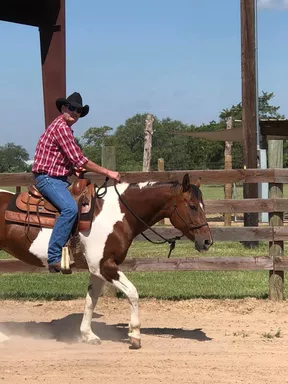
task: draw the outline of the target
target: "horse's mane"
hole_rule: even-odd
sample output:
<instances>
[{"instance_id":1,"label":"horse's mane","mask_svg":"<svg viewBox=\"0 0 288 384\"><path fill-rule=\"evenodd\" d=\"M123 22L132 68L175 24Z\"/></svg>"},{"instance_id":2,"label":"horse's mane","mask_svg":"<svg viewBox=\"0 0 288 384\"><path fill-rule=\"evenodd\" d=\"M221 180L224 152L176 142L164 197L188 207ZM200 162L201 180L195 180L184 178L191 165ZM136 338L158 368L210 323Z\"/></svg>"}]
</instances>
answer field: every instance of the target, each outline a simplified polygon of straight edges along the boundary
<instances>
[{"instance_id":1,"label":"horse's mane","mask_svg":"<svg viewBox=\"0 0 288 384\"><path fill-rule=\"evenodd\" d=\"M151 182L147 182L147 186L143 187L151 189L163 186L170 186L170 187L175 194L181 193L182 191L182 185L183 184L178 181L170 181L166 182ZM196 199L201 200L202 198L202 194L200 190L196 185L192 184L190 184L190 189L191 197L195 197ZM139 188L139 187L138 183L131 183L130 185L129 183L129 188Z\"/></svg>"}]
</instances>

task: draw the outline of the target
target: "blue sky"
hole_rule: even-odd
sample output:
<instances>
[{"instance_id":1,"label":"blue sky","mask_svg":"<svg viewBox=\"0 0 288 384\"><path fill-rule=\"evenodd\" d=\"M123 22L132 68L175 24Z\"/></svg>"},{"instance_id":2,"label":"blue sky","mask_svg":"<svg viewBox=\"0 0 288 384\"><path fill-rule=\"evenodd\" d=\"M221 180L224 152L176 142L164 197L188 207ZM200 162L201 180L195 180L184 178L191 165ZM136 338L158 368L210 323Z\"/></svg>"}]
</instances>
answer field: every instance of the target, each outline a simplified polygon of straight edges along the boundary
<instances>
[{"instance_id":1,"label":"blue sky","mask_svg":"<svg viewBox=\"0 0 288 384\"><path fill-rule=\"evenodd\" d=\"M90 104L90 114L75 125L75 135L80 136L91 126L108 125L115 128L137 113L151 112L159 118L168 117L196 125L218 119L221 110L241 101L240 20L240 0L137 0L86 0L82 2L75 0L66 0L67 95L76 90L82 94L84 103ZM32 157L38 138L45 128L44 123L39 37L37 28L0 21L1 58L0 63L0 100L1 125L0 146L12 141L26 148ZM287 94L288 86L287 68L288 64L287 38L288 34L288 0L258 0L258 43L259 89L275 93L274 103L281 106L280 112L288 116Z\"/></svg>"}]
</instances>

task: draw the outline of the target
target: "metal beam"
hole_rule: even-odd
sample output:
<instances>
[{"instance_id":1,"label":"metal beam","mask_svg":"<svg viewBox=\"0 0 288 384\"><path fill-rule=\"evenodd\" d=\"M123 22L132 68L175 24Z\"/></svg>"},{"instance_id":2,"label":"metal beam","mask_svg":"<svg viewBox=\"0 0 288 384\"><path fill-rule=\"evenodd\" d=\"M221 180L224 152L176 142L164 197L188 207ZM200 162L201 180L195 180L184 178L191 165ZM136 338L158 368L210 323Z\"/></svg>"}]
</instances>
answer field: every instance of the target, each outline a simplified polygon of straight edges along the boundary
<instances>
[{"instance_id":1,"label":"metal beam","mask_svg":"<svg viewBox=\"0 0 288 384\"><path fill-rule=\"evenodd\" d=\"M58 112L55 104L55 100L60 97L65 97L66 93L66 54L65 21L65 0L59 0L56 5L53 11L57 13L56 24L46 24L39 26L41 51L42 75L45 117L46 128L52 120L57 116Z\"/></svg>"}]
</instances>

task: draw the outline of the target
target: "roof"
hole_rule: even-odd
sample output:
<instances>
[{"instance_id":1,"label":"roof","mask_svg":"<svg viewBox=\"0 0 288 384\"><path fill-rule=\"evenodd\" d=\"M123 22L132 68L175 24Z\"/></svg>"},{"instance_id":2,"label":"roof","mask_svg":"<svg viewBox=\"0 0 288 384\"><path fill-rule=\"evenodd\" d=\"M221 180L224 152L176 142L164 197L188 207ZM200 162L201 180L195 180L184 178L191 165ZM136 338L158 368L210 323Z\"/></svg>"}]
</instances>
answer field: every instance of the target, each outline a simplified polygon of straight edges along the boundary
<instances>
[{"instance_id":1,"label":"roof","mask_svg":"<svg viewBox=\"0 0 288 384\"><path fill-rule=\"evenodd\" d=\"M242 142L243 140L243 134L242 127L236 127L238 128L233 128L228 130L210 131L203 131L195 132L197 131L189 132L173 132L173 134L185 136L192 136L197 138L201 138L214 141L235 141Z\"/></svg>"},{"instance_id":2,"label":"roof","mask_svg":"<svg viewBox=\"0 0 288 384\"><path fill-rule=\"evenodd\" d=\"M62 0L11 0L7 1L3 0L4 6L0 7L0 20L12 22L34 26L39 26L44 24L54 25L56 22Z\"/></svg>"},{"instance_id":3,"label":"roof","mask_svg":"<svg viewBox=\"0 0 288 384\"><path fill-rule=\"evenodd\" d=\"M207 131L175 132L171 132L176 135L189 136L205 139L213 141L224 141L243 142L243 135L242 120L235 120L235 124L236 126L231 129L227 129L215 131ZM261 133L262 135L267 137L267 140L275 140L288 139L288 119L260 119L259 122Z\"/></svg>"}]
</instances>

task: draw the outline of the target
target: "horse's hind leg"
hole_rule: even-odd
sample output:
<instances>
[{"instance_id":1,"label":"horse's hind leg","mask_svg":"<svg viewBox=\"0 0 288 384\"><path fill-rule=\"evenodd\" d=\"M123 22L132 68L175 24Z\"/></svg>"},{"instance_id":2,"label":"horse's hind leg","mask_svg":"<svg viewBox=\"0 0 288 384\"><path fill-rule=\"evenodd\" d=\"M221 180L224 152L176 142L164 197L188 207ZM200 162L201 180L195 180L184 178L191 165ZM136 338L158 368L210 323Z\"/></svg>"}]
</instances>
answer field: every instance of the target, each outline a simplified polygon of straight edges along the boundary
<instances>
[{"instance_id":1,"label":"horse's hind leg","mask_svg":"<svg viewBox=\"0 0 288 384\"><path fill-rule=\"evenodd\" d=\"M118 270L118 274L119 278L118 280L112 279L112 283L116 288L124 293L127 297L130 305L131 311L131 317L129 327L129 331L128 335L131 341L131 347L134 349L139 349L141 346L140 323L138 306L138 302L139 298L138 293L134 285L128 279L124 274L124 273Z\"/></svg>"},{"instance_id":2,"label":"horse's hind leg","mask_svg":"<svg viewBox=\"0 0 288 384\"><path fill-rule=\"evenodd\" d=\"M86 342L92 344L100 344L101 342L100 338L94 334L91 328L92 319L94 310L101 292L102 287L104 283L102 279L96 276L91 274L90 276L87 295L86 296L86 300L85 309L83 317L80 328L81 338L80 336L80 341Z\"/></svg>"}]
</instances>

